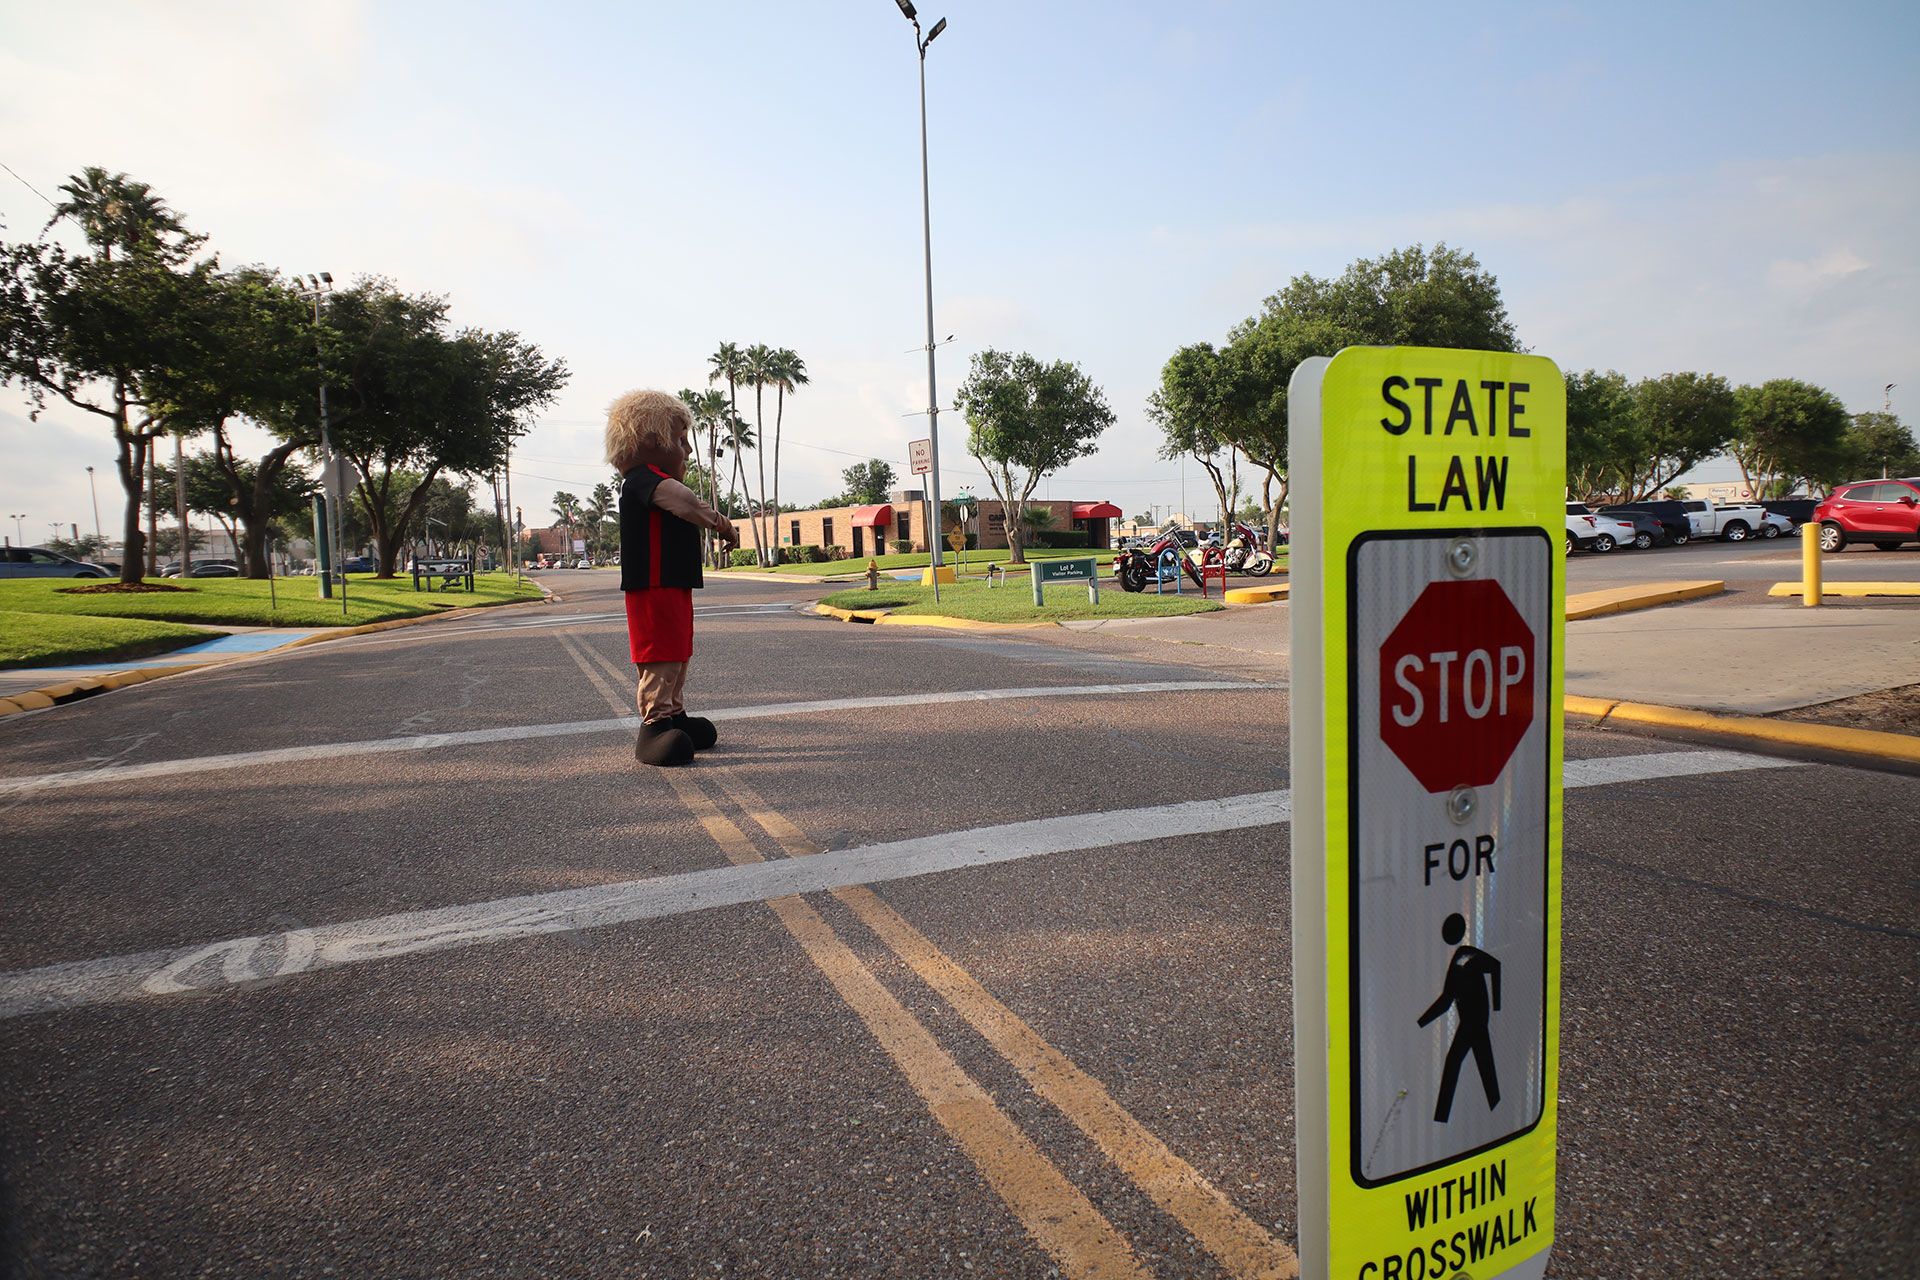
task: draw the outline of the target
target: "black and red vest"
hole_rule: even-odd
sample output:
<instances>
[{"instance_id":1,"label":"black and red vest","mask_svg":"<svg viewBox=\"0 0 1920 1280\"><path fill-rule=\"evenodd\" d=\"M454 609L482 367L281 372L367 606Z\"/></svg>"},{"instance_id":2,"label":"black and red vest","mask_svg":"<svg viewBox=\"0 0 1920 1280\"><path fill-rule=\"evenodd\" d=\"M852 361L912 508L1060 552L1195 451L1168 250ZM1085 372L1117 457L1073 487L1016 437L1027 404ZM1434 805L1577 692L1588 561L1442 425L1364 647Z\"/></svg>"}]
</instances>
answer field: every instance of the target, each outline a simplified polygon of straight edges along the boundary
<instances>
[{"instance_id":1,"label":"black and red vest","mask_svg":"<svg viewBox=\"0 0 1920 1280\"><path fill-rule=\"evenodd\" d=\"M621 589L627 592L655 587L676 588L699 588L703 586L700 531L697 526L658 508L653 497L660 482L671 477L649 465L642 465L624 473L619 502L619 521L621 552Z\"/></svg>"}]
</instances>

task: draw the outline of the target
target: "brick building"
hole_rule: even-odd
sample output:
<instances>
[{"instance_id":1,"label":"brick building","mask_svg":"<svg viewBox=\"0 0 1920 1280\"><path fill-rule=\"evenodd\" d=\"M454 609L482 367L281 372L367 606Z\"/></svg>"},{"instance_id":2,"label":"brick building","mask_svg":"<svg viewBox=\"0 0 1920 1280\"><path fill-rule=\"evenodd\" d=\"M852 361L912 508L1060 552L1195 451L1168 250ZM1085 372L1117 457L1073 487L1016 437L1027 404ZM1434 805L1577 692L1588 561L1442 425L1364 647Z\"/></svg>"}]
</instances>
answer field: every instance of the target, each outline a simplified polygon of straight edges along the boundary
<instances>
[{"instance_id":1,"label":"brick building","mask_svg":"<svg viewBox=\"0 0 1920 1280\"><path fill-rule=\"evenodd\" d=\"M927 550L927 516L923 490L901 490L890 494L886 503L863 506L824 508L780 512L778 542L782 548L811 545L830 548L833 559ZM1095 501L1033 501L1028 507L1049 509L1054 517L1048 529L1054 533L1083 533L1087 546L1101 550L1111 547L1113 521L1123 514L1114 504ZM983 499L967 529L980 548L1007 548L1004 514L998 500ZM752 517L740 517L733 520L744 548L757 546Z\"/></svg>"}]
</instances>

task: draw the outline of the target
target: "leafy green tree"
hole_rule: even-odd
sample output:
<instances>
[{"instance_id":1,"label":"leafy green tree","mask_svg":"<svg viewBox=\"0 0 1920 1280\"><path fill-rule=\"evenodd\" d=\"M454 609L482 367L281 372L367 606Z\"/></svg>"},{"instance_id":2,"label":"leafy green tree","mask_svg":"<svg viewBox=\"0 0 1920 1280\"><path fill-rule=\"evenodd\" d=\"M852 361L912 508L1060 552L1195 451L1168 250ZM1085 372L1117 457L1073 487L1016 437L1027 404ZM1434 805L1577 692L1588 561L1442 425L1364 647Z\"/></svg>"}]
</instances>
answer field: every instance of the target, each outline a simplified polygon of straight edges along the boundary
<instances>
[{"instance_id":1,"label":"leafy green tree","mask_svg":"<svg viewBox=\"0 0 1920 1280\"><path fill-rule=\"evenodd\" d=\"M1794 480L1813 478L1832 471L1844 456L1846 439L1851 420L1843 403L1830 392L1797 379L1783 378L1737 389L1734 431L1727 450L1740 466L1747 489L1758 497L1790 490Z\"/></svg>"},{"instance_id":2,"label":"leafy green tree","mask_svg":"<svg viewBox=\"0 0 1920 1280\"><path fill-rule=\"evenodd\" d=\"M568 544L566 551L571 554L571 542L574 538L584 536L577 532L584 525L584 510L578 497L568 492L562 491L554 494L551 504L552 509L567 532Z\"/></svg>"},{"instance_id":3,"label":"leafy green tree","mask_svg":"<svg viewBox=\"0 0 1920 1280\"><path fill-rule=\"evenodd\" d=\"M444 549L474 547L488 540L491 535L492 514L479 506L470 483L463 480L458 483L441 474L427 484L424 496L416 511L415 523L419 525L427 543ZM410 528L402 536L409 536Z\"/></svg>"},{"instance_id":4,"label":"leafy green tree","mask_svg":"<svg viewBox=\"0 0 1920 1280\"><path fill-rule=\"evenodd\" d=\"M1639 431L1633 436L1634 451L1622 460L1627 500L1638 500L1659 491L1685 472L1723 450L1733 435L1736 411L1735 395L1723 376L1682 371L1642 380L1632 388Z\"/></svg>"},{"instance_id":5,"label":"leafy green tree","mask_svg":"<svg viewBox=\"0 0 1920 1280\"><path fill-rule=\"evenodd\" d=\"M1295 277L1283 290L1267 299L1262 314L1282 313L1323 326L1322 343L1338 340L1339 345L1412 345L1504 351L1515 351L1518 342L1495 277L1471 253L1439 243L1430 250L1416 244L1373 259L1357 259L1336 279L1329 281L1306 274ZM1305 353L1331 356L1339 347Z\"/></svg>"},{"instance_id":6,"label":"leafy green tree","mask_svg":"<svg viewBox=\"0 0 1920 1280\"><path fill-rule=\"evenodd\" d=\"M1913 432L1894 414L1882 411L1870 411L1854 415L1834 470L1822 478L1829 486L1852 479L1886 476L1920 476L1920 447Z\"/></svg>"},{"instance_id":7,"label":"leafy green tree","mask_svg":"<svg viewBox=\"0 0 1920 1280\"><path fill-rule=\"evenodd\" d=\"M721 342L709 359L709 387L724 381L727 387L727 400L724 414L716 412L712 438L717 449L710 460L710 466L718 475L717 454L718 448L730 446L739 438L737 424L739 420L737 394L739 384L746 379L748 368L746 353L737 343ZM717 565L725 565L725 553L716 540L710 540ZM741 470L736 457L735 474L739 475Z\"/></svg>"},{"instance_id":8,"label":"leafy green tree","mask_svg":"<svg viewBox=\"0 0 1920 1280\"><path fill-rule=\"evenodd\" d=\"M219 523L242 558L243 571L262 578L270 572L266 557L273 527L294 518L310 504L314 483L298 468L281 468L266 486L256 486L253 462L220 458L210 450L184 455L187 511L210 516ZM159 517L174 513L175 473L171 464L157 463L150 502ZM259 494L259 505L255 507L258 535L256 543L253 525L242 525L238 498L228 473L230 467L236 469L241 488L250 495Z\"/></svg>"},{"instance_id":9,"label":"leafy green tree","mask_svg":"<svg viewBox=\"0 0 1920 1280\"><path fill-rule=\"evenodd\" d=\"M110 424L116 448L116 466L125 496L123 583L138 583L151 556L139 523L144 469L156 438L167 430L162 407L174 382L191 377L204 361L197 321L198 297L217 268L212 261L190 261L205 238L187 232L179 217L145 186L122 175L91 168L61 188L68 198L57 207L55 218L71 217L87 236L90 253L76 255L45 241L0 244L0 380L26 389L36 421L51 396Z\"/></svg>"},{"instance_id":10,"label":"leafy green tree","mask_svg":"<svg viewBox=\"0 0 1920 1280\"><path fill-rule=\"evenodd\" d=\"M844 490L839 500L827 505L871 505L886 502L888 493L897 485L896 473L892 465L878 457L846 468L841 472Z\"/></svg>"},{"instance_id":11,"label":"leafy green tree","mask_svg":"<svg viewBox=\"0 0 1920 1280\"><path fill-rule=\"evenodd\" d=\"M75 538L54 537L47 540L43 545L57 554L80 560L91 560L104 551L108 544L106 538L90 534L82 534Z\"/></svg>"},{"instance_id":12,"label":"leafy green tree","mask_svg":"<svg viewBox=\"0 0 1920 1280\"><path fill-rule=\"evenodd\" d=\"M515 334L449 329L444 298L403 294L381 280L369 280L332 295L328 318L338 350L326 360L329 384L338 388L332 433L337 449L360 469L357 490L371 526L381 577L393 577L399 547L433 479L444 471L466 475L487 473L501 464L531 411L550 403L568 378L567 368Z\"/></svg>"},{"instance_id":13,"label":"leafy green tree","mask_svg":"<svg viewBox=\"0 0 1920 1280\"><path fill-rule=\"evenodd\" d=\"M1160 456L1169 460L1190 455L1203 468L1214 488L1220 512L1232 510L1239 492L1238 437L1242 429L1230 356L1205 342L1179 348L1163 367L1160 388L1148 396L1147 415L1162 430Z\"/></svg>"},{"instance_id":14,"label":"leafy green tree","mask_svg":"<svg viewBox=\"0 0 1920 1280\"><path fill-rule=\"evenodd\" d=\"M1102 391L1075 365L1064 360L1046 364L1025 353L1013 355L989 348L973 356L969 376L957 392L956 407L965 414L969 427L968 450L982 465L1001 504L1013 562L1024 562L1019 516L1043 478L1075 459L1095 452L1099 437L1116 420Z\"/></svg>"},{"instance_id":15,"label":"leafy green tree","mask_svg":"<svg viewBox=\"0 0 1920 1280\"><path fill-rule=\"evenodd\" d=\"M184 376L168 378L159 411L170 429L180 435L212 434L211 458L231 497L221 515L235 517L242 532L236 542L248 575L262 579L270 574L267 551L272 523L288 514L285 504L290 492L306 495L309 486L292 468L295 454L319 444L317 400L323 332L314 327L305 300L276 274L255 267L209 277L194 297L202 360ZM272 447L251 463L236 456L230 424L237 418L251 419L278 437Z\"/></svg>"},{"instance_id":16,"label":"leafy green tree","mask_svg":"<svg viewBox=\"0 0 1920 1280\"><path fill-rule=\"evenodd\" d=\"M1567 405L1567 448L1566 471L1569 497L1586 502L1626 500L1629 485L1628 472L1630 460L1644 453L1643 433L1631 387L1624 375L1612 370L1601 373L1591 370L1565 374Z\"/></svg>"},{"instance_id":17,"label":"leafy green tree","mask_svg":"<svg viewBox=\"0 0 1920 1280\"><path fill-rule=\"evenodd\" d=\"M745 352L745 381L753 387L755 395L754 433L756 440L764 440L764 390L776 381L777 364L776 351L765 344L752 344ZM756 461L758 472L758 488L752 502L756 557L761 564L772 562L763 512L766 492L765 449L756 447Z\"/></svg>"}]
</instances>

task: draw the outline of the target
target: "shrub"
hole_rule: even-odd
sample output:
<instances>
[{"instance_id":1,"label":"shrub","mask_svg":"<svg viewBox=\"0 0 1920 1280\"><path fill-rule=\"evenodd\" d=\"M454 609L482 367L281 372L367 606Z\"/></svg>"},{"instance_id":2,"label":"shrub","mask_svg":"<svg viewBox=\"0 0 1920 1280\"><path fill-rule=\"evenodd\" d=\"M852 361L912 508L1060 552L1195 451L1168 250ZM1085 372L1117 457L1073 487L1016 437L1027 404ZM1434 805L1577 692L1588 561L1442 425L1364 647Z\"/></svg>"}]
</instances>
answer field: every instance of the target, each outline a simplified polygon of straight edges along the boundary
<instances>
[{"instance_id":1,"label":"shrub","mask_svg":"<svg viewBox=\"0 0 1920 1280\"><path fill-rule=\"evenodd\" d=\"M758 563L757 554L753 549L743 548L734 548L730 554L730 566L735 567L754 567Z\"/></svg>"},{"instance_id":2,"label":"shrub","mask_svg":"<svg viewBox=\"0 0 1920 1280\"><path fill-rule=\"evenodd\" d=\"M805 546L807 563L828 563L832 558L829 549L818 545L809 544Z\"/></svg>"},{"instance_id":3,"label":"shrub","mask_svg":"<svg viewBox=\"0 0 1920 1280\"><path fill-rule=\"evenodd\" d=\"M1056 549L1089 549L1088 534L1082 530L1033 529L1027 532L1025 536L1026 544L1033 547Z\"/></svg>"}]
</instances>

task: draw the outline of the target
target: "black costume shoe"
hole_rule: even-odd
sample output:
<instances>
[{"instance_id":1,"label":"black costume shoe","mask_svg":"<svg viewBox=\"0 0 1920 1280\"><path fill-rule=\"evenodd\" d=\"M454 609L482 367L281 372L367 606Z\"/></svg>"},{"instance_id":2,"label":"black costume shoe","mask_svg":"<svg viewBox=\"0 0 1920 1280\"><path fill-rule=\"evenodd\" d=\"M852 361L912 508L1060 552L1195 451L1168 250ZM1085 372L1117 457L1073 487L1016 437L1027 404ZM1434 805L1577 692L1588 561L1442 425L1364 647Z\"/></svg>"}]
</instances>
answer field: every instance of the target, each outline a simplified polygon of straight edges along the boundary
<instances>
[{"instance_id":1,"label":"black costume shoe","mask_svg":"<svg viewBox=\"0 0 1920 1280\"><path fill-rule=\"evenodd\" d=\"M672 717L671 724L686 734L690 738L694 751L701 751L713 747L717 740L717 732L713 722L706 718L690 716L683 711Z\"/></svg>"},{"instance_id":2,"label":"black costume shoe","mask_svg":"<svg viewBox=\"0 0 1920 1280\"><path fill-rule=\"evenodd\" d=\"M636 743L635 758L641 763L664 767L684 765L693 759L694 747L689 735L681 730L672 719L642 724Z\"/></svg>"}]
</instances>

